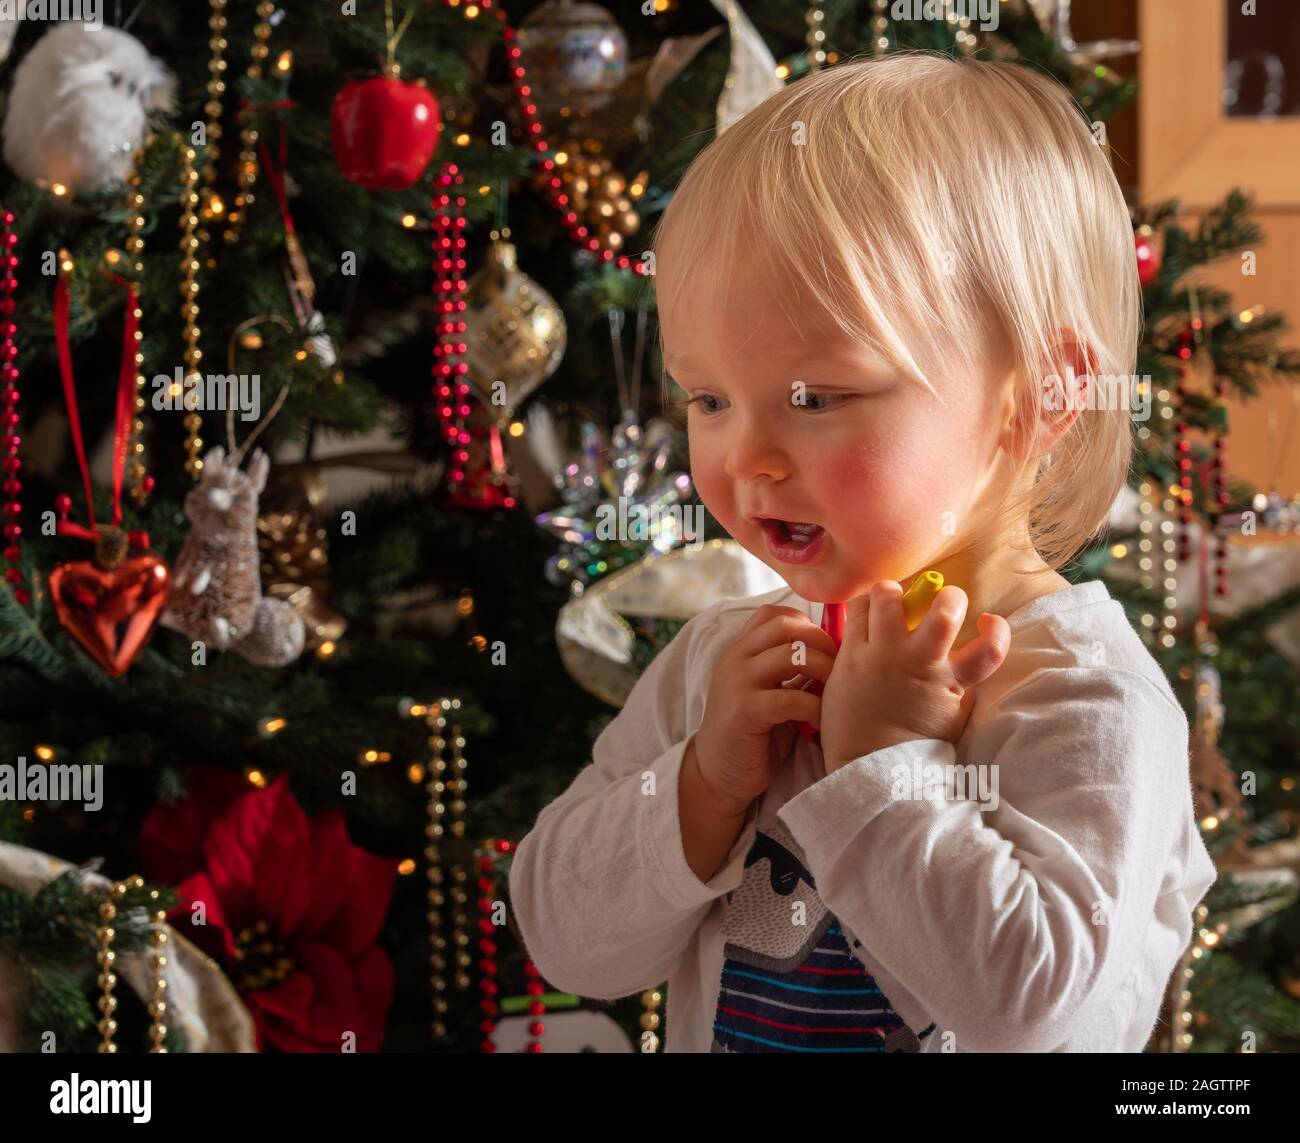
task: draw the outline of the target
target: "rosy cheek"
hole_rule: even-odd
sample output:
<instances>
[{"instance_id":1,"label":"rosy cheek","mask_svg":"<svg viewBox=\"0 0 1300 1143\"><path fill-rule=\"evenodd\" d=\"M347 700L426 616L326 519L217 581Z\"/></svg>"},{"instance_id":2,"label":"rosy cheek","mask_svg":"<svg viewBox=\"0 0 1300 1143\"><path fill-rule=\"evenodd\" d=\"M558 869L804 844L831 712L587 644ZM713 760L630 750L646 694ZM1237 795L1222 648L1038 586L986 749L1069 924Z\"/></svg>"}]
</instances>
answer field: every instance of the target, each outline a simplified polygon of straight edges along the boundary
<instances>
[{"instance_id":1,"label":"rosy cheek","mask_svg":"<svg viewBox=\"0 0 1300 1143\"><path fill-rule=\"evenodd\" d=\"M864 442L834 449L821 448L809 456L803 470L807 484L816 491L817 498L832 516L859 514L862 504L871 502L890 492L893 470L890 453L885 447L873 442Z\"/></svg>"},{"instance_id":2,"label":"rosy cheek","mask_svg":"<svg viewBox=\"0 0 1300 1143\"><path fill-rule=\"evenodd\" d=\"M725 525L730 522L731 508L730 483L717 450L710 450L706 443L698 445L693 438L690 442L690 473L697 493L709 512Z\"/></svg>"}]
</instances>

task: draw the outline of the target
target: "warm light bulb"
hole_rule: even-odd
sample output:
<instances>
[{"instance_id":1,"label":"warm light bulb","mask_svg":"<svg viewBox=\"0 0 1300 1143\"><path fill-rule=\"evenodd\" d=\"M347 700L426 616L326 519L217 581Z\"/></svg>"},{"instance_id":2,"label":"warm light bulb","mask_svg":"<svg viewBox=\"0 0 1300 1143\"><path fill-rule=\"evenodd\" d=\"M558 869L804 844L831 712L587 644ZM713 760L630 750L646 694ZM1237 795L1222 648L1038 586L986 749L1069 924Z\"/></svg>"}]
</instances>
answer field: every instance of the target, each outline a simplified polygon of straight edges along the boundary
<instances>
[{"instance_id":1,"label":"warm light bulb","mask_svg":"<svg viewBox=\"0 0 1300 1143\"><path fill-rule=\"evenodd\" d=\"M271 737L283 730L286 725L286 720L282 717L268 717L260 720L258 724L258 733L263 737Z\"/></svg>"}]
</instances>

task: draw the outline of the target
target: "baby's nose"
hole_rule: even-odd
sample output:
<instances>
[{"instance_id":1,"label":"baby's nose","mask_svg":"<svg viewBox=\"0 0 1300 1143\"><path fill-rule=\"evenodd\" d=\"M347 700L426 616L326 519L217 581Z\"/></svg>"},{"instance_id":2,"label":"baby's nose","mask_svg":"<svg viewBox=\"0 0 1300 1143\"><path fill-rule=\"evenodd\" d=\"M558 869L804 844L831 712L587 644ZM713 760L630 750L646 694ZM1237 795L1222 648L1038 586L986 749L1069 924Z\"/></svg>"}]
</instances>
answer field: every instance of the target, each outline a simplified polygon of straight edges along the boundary
<instances>
[{"instance_id":1,"label":"baby's nose","mask_svg":"<svg viewBox=\"0 0 1300 1143\"><path fill-rule=\"evenodd\" d=\"M788 454L773 437L765 433L755 434L747 433L737 437L727 450L724 462L724 471L732 480L782 479L789 475L792 466Z\"/></svg>"}]
</instances>

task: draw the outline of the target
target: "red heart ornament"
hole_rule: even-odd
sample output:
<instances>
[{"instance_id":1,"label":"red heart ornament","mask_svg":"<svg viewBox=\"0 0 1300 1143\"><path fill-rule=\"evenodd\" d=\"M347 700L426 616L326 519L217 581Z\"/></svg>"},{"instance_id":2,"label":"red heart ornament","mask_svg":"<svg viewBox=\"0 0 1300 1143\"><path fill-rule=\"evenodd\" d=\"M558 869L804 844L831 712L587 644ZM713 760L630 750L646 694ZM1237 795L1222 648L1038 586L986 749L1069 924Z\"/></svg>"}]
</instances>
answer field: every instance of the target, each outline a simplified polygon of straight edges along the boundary
<instances>
[{"instance_id":1,"label":"red heart ornament","mask_svg":"<svg viewBox=\"0 0 1300 1143\"><path fill-rule=\"evenodd\" d=\"M369 190L391 190L409 188L424 174L437 148L443 127L438 101L428 89L389 75L347 83L336 95L331 112L331 141L340 172L348 179Z\"/></svg>"},{"instance_id":2,"label":"red heart ornament","mask_svg":"<svg viewBox=\"0 0 1300 1143\"><path fill-rule=\"evenodd\" d=\"M61 564L50 573L48 586L58 619L110 677L121 677L147 643L168 596L170 576L166 563L153 554L144 554L122 560L115 568L105 569L90 560Z\"/></svg>"}]
</instances>

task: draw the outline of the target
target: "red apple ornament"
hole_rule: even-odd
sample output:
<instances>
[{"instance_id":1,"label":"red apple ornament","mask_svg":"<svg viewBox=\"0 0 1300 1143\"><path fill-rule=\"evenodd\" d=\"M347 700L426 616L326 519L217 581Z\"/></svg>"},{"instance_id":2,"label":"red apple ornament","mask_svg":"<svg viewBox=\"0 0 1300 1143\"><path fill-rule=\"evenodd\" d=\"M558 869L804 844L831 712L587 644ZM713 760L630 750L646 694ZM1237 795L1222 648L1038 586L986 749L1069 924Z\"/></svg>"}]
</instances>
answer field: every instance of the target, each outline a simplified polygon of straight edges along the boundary
<instances>
[{"instance_id":1,"label":"red apple ornament","mask_svg":"<svg viewBox=\"0 0 1300 1143\"><path fill-rule=\"evenodd\" d=\"M411 186L424 174L437 148L443 128L439 105L433 94L421 84L403 82L395 72L346 84L335 98L331 113L331 133L333 150L341 172L348 179L369 190L400 190Z\"/></svg>"}]
</instances>

